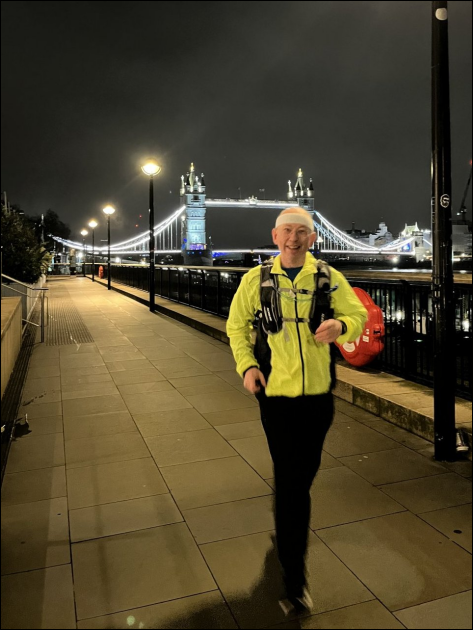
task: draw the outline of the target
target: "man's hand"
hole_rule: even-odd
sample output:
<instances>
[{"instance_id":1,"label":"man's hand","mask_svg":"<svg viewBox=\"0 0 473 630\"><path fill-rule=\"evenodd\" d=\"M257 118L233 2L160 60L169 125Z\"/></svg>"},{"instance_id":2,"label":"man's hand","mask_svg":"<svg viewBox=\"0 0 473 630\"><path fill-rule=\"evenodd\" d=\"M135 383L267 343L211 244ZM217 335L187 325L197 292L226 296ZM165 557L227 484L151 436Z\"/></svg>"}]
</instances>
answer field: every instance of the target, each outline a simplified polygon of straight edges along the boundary
<instances>
[{"instance_id":1,"label":"man's hand","mask_svg":"<svg viewBox=\"0 0 473 630\"><path fill-rule=\"evenodd\" d=\"M330 319L324 321L319 327L316 331L314 336L316 341L322 343L326 343L328 344L334 342L342 333L343 328L340 320Z\"/></svg>"},{"instance_id":2,"label":"man's hand","mask_svg":"<svg viewBox=\"0 0 473 630\"><path fill-rule=\"evenodd\" d=\"M244 380L243 384L246 389L253 394L259 393L261 391L261 387L266 387L266 383L265 378L263 374L258 368L254 367L247 370L244 376Z\"/></svg>"}]
</instances>

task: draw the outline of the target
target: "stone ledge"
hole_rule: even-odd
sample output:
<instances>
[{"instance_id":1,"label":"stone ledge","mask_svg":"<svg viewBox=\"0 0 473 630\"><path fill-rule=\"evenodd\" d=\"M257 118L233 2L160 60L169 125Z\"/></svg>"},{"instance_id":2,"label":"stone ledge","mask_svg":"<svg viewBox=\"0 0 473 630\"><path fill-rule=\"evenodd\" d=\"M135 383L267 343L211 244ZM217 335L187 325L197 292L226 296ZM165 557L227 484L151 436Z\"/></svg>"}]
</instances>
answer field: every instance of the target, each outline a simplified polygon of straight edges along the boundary
<instances>
[{"instance_id":1,"label":"stone ledge","mask_svg":"<svg viewBox=\"0 0 473 630\"><path fill-rule=\"evenodd\" d=\"M3 398L10 376L14 368L21 347L22 337L22 302L20 297L4 297L1 301L1 397Z\"/></svg>"},{"instance_id":2,"label":"stone ledge","mask_svg":"<svg viewBox=\"0 0 473 630\"><path fill-rule=\"evenodd\" d=\"M17 310L21 309L21 297L2 297L1 302L1 338L2 340L10 327L13 320L17 311Z\"/></svg>"},{"instance_id":3,"label":"stone ledge","mask_svg":"<svg viewBox=\"0 0 473 630\"><path fill-rule=\"evenodd\" d=\"M374 370L363 372L342 366L337 366L337 383L334 393L338 397L378 416L419 436L432 442L434 441L434 405L433 392L431 388L414 383L395 376ZM472 403L456 398L456 425L467 433L471 446L472 422Z\"/></svg>"}]
</instances>

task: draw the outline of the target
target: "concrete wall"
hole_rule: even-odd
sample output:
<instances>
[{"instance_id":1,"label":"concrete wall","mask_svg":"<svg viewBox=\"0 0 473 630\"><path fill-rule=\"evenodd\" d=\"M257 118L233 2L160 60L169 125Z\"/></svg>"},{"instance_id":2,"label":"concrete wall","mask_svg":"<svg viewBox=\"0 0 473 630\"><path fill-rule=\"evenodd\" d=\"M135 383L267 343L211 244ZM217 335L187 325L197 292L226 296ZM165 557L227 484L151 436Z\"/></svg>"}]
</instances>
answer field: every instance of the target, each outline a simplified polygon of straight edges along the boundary
<instances>
[{"instance_id":1,"label":"concrete wall","mask_svg":"<svg viewBox=\"0 0 473 630\"><path fill-rule=\"evenodd\" d=\"M20 297L7 297L1 299L1 397L3 397L6 388L20 350L22 338L22 301Z\"/></svg>"}]
</instances>

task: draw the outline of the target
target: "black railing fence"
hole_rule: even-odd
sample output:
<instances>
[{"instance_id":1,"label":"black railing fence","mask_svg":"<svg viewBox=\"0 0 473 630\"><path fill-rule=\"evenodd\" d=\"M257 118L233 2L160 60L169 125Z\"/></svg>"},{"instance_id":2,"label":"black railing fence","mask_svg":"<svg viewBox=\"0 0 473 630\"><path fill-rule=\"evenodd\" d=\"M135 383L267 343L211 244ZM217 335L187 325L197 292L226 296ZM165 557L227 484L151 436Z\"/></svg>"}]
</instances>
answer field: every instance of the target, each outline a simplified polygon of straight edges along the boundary
<instances>
[{"instance_id":1,"label":"black railing fence","mask_svg":"<svg viewBox=\"0 0 473 630\"><path fill-rule=\"evenodd\" d=\"M384 350L371 366L426 385L433 386L433 328L431 283L405 280L358 279L350 277L351 286L363 288L383 311L386 332ZM233 268L185 267L160 266L156 268L155 286L157 295L226 318L234 295L246 270ZM472 366L473 345L472 340L472 284L455 283L455 328L457 395L471 400ZM148 291L148 265L116 265L111 267L112 280L143 291ZM107 264L96 264L95 273L99 276L99 267L103 266L103 277L107 278ZM87 273L91 273L91 267L87 264Z\"/></svg>"}]
</instances>

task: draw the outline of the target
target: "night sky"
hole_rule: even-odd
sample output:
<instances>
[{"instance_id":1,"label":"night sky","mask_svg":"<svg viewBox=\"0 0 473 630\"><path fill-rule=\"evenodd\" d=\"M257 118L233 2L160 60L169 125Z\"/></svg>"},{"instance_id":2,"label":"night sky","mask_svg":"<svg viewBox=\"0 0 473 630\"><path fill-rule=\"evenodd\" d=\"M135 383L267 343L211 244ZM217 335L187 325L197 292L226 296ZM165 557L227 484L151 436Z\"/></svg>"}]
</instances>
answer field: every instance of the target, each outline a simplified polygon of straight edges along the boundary
<instances>
[{"instance_id":1,"label":"night sky","mask_svg":"<svg viewBox=\"0 0 473 630\"><path fill-rule=\"evenodd\" d=\"M118 209L113 219L113 239L128 238L147 228L148 182L139 169L141 159L154 155L164 169L155 182L155 202L157 222L179 207L179 181L192 161L205 176L209 198L246 196L285 199L288 178L294 181L299 166L314 181L316 208L342 230L355 226L372 231L384 219L395 234L408 222L430 228L431 86L431 2L150 2L20 2L2 2L2 190L29 215L52 209L72 228L74 241L91 217L99 220L98 237L106 238L101 209L110 202ZM467 179L471 155L472 37L471 1L449 2L450 71L453 186L453 208L458 209ZM218 247L247 247L267 244L274 212L250 209L237 215L234 210L208 210L207 232ZM471 217L471 190L467 204Z\"/></svg>"}]
</instances>

